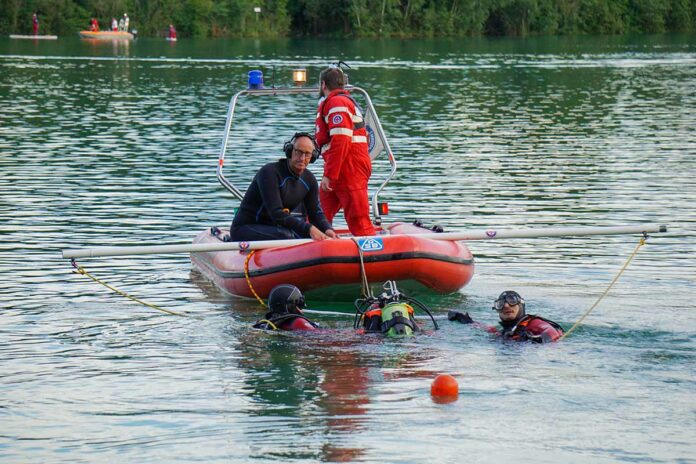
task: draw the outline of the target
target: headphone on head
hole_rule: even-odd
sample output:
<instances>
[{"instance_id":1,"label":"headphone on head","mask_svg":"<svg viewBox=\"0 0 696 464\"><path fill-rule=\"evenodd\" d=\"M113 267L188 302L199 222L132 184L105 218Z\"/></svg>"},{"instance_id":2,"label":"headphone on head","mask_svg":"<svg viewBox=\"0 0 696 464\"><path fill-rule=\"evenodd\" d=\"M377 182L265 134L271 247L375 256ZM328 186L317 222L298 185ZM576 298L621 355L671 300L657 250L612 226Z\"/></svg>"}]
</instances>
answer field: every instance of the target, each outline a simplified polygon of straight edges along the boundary
<instances>
[{"instance_id":1,"label":"headphone on head","mask_svg":"<svg viewBox=\"0 0 696 464\"><path fill-rule=\"evenodd\" d=\"M318 159L320 152L314 137L313 135L307 132L298 132L293 135L291 139L284 144L283 149L287 159L291 159L293 148L294 150L294 144L297 139L301 137L306 137L311 140L313 145L312 156L309 163L314 163Z\"/></svg>"}]
</instances>

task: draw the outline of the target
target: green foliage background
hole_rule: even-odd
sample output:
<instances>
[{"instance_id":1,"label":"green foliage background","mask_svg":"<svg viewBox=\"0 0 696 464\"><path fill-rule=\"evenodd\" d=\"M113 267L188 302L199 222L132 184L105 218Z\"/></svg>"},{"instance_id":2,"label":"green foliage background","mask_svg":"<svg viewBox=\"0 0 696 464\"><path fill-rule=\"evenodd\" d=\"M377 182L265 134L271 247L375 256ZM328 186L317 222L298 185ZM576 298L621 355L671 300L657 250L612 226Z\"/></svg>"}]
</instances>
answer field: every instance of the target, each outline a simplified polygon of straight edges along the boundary
<instances>
[{"instance_id":1,"label":"green foliage background","mask_svg":"<svg viewBox=\"0 0 696 464\"><path fill-rule=\"evenodd\" d=\"M0 0L0 34L31 33L31 13L39 12L41 34L69 35L86 28L91 17L96 17L104 29L113 17L120 18L126 11L131 19L130 25L142 36L164 36L170 23L175 25L181 37L282 37L286 36L369 37L502 36L691 32L696 30L696 0L290 0ZM261 7L261 13L254 13L254 7Z\"/></svg>"}]
</instances>

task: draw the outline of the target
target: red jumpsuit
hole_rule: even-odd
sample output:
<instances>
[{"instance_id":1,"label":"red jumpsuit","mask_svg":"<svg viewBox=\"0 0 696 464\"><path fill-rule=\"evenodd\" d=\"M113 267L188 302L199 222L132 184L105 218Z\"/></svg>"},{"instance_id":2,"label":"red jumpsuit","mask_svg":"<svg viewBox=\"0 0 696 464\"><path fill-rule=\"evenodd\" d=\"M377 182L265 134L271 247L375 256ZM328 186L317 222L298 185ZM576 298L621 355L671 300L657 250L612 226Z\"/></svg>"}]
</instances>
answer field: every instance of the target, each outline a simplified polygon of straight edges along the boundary
<instances>
[{"instance_id":1,"label":"red jumpsuit","mask_svg":"<svg viewBox=\"0 0 696 464\"><path fill-rule=\"evenodd\" d=\"M370 219L369 202L367 191L368 181L371 174L371 161L368 151L367 133L362 115L347 91L343 89L335 89L319 105L316 122L316 139L325 162L323 176L329 179L332 191L327 192L320 188L320 202L327 219L331 222L338 211L343 208L346 221L353 236L375 235L375 229Z\"/></svg>"}]
</instances>

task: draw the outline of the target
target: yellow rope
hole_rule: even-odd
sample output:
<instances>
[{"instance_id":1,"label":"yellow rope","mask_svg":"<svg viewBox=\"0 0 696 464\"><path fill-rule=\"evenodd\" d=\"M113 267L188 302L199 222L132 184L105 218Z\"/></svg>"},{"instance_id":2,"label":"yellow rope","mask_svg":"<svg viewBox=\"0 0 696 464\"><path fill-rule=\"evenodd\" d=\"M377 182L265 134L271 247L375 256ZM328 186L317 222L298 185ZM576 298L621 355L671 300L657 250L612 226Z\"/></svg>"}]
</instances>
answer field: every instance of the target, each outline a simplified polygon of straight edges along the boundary
<instances>
[{"instance_id":1,"label":"yellow rope","mask_svg":"<svg viewBox=\"0 0 696 464\"><path fill-rule=\"evenodd\" d=\"M259 321L258 320L257 324L264 322L268 324L272 327L272 330L278 330L277 326L271 321L267 319L263 319Z\"/></svg>"},{"instance_id":2,"label":"yellow rope","mask_svg":"<svg viewBox=\"0 0 696 464\"><path fill-rule=\"evenodd\" d=\"M168 314L173 315L182 316L186 316L185 314L176 312L162 308L158 306L145 302L139 299L117 289L95 277L90 274L83 268L73 261L73 265L76 269L76 272L86 276L94 281L119 294L134 301L143 305Z\"/></svg>"},{"instance_id":3,"label":"yellow rope","mask_svg":"<svg viewBox=\"0 0 696 464\"><path fill-rule=\"evenodd\" d=\"M600 302L608 293L609 291L617 281L622 274L636 255L639 250L646 242L647 235L646 237L641 238L638 245L609 285L599 298L595 302L581 317L573 326L558 339L558 342L562 340L572 333L580 324Z\"/></svg>"},{"instance_id":4,"label":"yellow rope","mask_svg":"<svg viewBox=\"0 0 696 464\"><path fill-rule=\"evenodd\" d=\"M268 306L264 302L259 296L254 289L250 280L248 267L250 258L253 256L256 250L252 250L249 254L245 260L244 265L244 274L249 288L258 301L263 307Z\"/></svg>"}]
</instances>

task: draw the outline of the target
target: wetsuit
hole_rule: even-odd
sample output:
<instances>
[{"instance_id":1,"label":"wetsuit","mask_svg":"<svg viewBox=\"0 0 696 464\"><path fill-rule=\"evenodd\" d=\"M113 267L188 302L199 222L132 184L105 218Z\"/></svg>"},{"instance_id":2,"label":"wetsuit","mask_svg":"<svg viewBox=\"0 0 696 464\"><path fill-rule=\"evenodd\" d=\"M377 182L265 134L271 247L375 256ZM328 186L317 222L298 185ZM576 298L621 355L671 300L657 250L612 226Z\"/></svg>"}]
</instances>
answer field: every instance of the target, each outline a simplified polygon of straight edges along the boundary
<instances>
[{"instance_id":1,"label":"wetsuit","mask_svg":"<svg viewBox=\"0 0 696 464\"><path fill-rule=\"evenodd\" d=\"M371 174L371 161L368 150L367 135L362 113L348 92L343 89L335 89L319 105L316 122L315 135L325 161L324 176L329 179L332 191L320 191L320 200L328 220L332 221L337 212L343 208L346 221L353 236L375 235L375 230L370 219L370 210L367 192L369 178Z\"/></svg>"},{"instance_id":2,"label":"wetsuit","mask_svg":"<svg viewBox=\"0 0 696 464\"><path fill-rule=\"evenodd\" d=\"M563 335L564 331L561 326L554 322L538 316L529 314L522 317L514 321L505 322L501 321L500 323L503 329L500 333L503 337L511 340L528 341L539 343L543 343L555 341Z\"/></svg>"},{"instance_id":3,"label":"wetsuit","mask_svg":"<svg viewBox=\"0 0 696 464\"><path fill-rule=\"evenodd\" d=\"M319 204L318 197L318 185L315 177L309 170L305 170L299 177L290 170L287 159L267 164L260 169L249 187L236 213L229 232L233 241L271 240L278 239L308 238L311 225L316 226L322 233L331 228ZM303 210L301 218L290 213L299 208ZM307 216L310 222L305 221Z\"/></svg>"}]
</instances>

